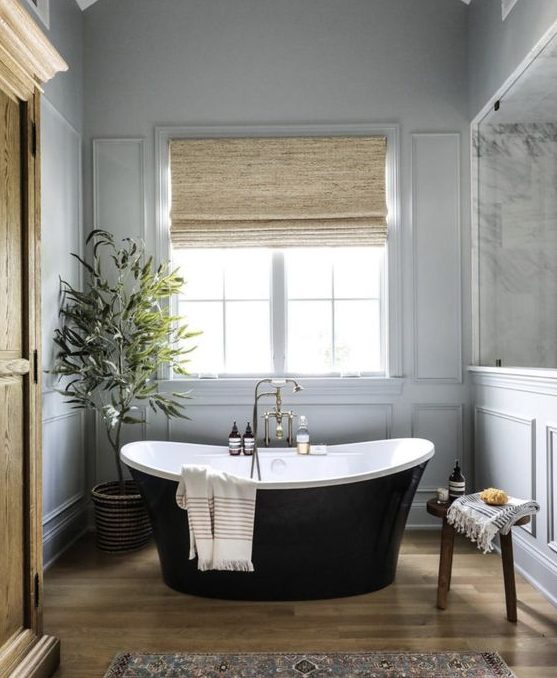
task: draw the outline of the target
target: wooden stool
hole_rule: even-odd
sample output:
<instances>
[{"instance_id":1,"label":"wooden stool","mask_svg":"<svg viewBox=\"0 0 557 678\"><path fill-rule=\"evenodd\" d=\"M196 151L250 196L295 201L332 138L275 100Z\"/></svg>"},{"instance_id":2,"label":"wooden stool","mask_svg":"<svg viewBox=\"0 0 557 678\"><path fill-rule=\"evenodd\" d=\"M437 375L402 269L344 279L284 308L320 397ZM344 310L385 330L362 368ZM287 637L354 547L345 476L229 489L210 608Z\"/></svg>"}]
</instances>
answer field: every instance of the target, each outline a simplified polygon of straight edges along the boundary
<instances>
[{"instance_id":1,"label":"wooden stool","mask_svg":"<svg viewBox=\"0 0 557 678\"><path fill-rule=\"evenodd\" d=\"M427 501L427 512L432 515L443 519L442 527L437 596L437 607L442 610L446 609L451 580L455 530L447 521L447 514L450 503L440 504L433 498ZM517 622L517 602L514 571L512 536L512 528L507 535L500 534L501 551L506 601L507 619L512 622ZM530 517L526 516L516 521L513 526L525 525L530 521Z\"/></svg>"}]
</instances>

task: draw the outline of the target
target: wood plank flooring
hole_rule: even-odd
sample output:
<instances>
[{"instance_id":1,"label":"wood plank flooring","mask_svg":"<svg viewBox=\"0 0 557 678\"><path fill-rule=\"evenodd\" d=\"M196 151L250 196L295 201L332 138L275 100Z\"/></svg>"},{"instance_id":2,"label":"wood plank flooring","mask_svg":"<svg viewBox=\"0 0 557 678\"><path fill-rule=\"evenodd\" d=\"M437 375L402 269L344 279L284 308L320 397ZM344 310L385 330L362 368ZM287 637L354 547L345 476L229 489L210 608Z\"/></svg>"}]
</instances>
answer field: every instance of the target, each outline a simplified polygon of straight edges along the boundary
<instances>
[{"instance_id":1,"label":"wood plank flooring","mask_svg":"<svg viewBox=\"0 0 557 678\"><path fill-rule=\"evenodd\" d=\"M58 636L62 642L62 664L55 678L101 678L115 653L122 650L183 651L276 651L457 650L498 651L519 678L545 678L557 676L557 610L517 574L518 624L507 623L500 556L494 554L484 556L463 538L457 538L448 610L440 611L435 608L439 539L439 532L410 532L406 534L400 557L397 580L393 586L368 595L328 601L252 603L201 599L177 593L164 586L160 577L156 552L153 546L131 555L109 556L96 551L90 534L78 542L47 572L45 587L45 632Z\"/></svg>"}]
</instances>

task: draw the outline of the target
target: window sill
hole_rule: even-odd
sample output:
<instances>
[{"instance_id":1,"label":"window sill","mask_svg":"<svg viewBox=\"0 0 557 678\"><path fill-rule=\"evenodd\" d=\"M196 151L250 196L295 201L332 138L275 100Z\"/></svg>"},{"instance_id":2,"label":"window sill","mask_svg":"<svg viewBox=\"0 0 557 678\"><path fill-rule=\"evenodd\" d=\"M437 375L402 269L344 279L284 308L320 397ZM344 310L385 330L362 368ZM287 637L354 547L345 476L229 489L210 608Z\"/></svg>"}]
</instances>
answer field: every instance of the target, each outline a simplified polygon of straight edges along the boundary
<instances>
[{"instance_id":1,"label":"window sill","mask_svg":"<svg viewBox=\"0 0 557 678\"><path fill-rule=\"evenodd\" d=\"M288 405L297 403L310 404L362 404L377 402L378 397L401 396L405 382L405 378L369 377L301 377L296 379L305 389L301 392L293 395L288 384L283 391L283 402ZM187 406L206 405L253 404L254 387L259 378L223 378L214 379L183 379L161 380L160 387L162 391L190 391L192 399Z\"/></svg>"}]
</instances>

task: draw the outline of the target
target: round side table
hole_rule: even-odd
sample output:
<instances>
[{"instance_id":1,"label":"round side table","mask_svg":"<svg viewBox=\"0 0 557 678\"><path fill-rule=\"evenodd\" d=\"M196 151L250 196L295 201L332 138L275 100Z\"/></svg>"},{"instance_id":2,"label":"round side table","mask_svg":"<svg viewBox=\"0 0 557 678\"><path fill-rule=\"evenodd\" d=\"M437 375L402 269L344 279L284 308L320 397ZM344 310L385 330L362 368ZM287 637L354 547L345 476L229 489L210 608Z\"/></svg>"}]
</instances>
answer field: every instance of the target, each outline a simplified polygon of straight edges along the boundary
<instances>
[{"instance_id":1,"label":"round side table","mask_svg":"<svg viewBox=\"0 0 557 678\"><path fill-rule=\"evenodd\" d=\"M455 529L448 523L446 518L450 503L438 503L437 499L433 498L427 501L427 513L442 519L442 525L437 595L437 607L442 610L446 609L451 580L455 533ZM507 619L512 622L517 622L517 606L512 539L512 528L507 535L500 534L501 551L506 603ZM525 525L530 521L530 517L526 516L516 521L513 526Z\"/></svg>"}]
</instances>

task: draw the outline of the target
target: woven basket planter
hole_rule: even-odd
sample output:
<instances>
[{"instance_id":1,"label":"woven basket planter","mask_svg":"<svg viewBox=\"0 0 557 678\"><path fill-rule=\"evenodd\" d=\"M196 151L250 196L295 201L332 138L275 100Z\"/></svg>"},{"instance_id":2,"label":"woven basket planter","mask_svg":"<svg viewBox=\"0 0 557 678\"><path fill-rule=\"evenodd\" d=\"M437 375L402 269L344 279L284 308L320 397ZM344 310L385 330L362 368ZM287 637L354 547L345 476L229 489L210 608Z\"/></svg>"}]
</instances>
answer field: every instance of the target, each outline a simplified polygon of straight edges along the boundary
<instances>
[{"instance_id":1,"label":"woven basket planter","mask_svg":"<svg viewBox=\"0 0 557 678\"><path fill-rule=\"evenodd\" d=\"M108 482L97 485L92 490L92 497L95 508L96 536L98 548L107 552L118 553L136 550L148 543L151 537L151 527L148 515L142 498L133 481L126 481L125 486L126 494L121 495L119 482Z\"/></svg>"}]
</instances>

